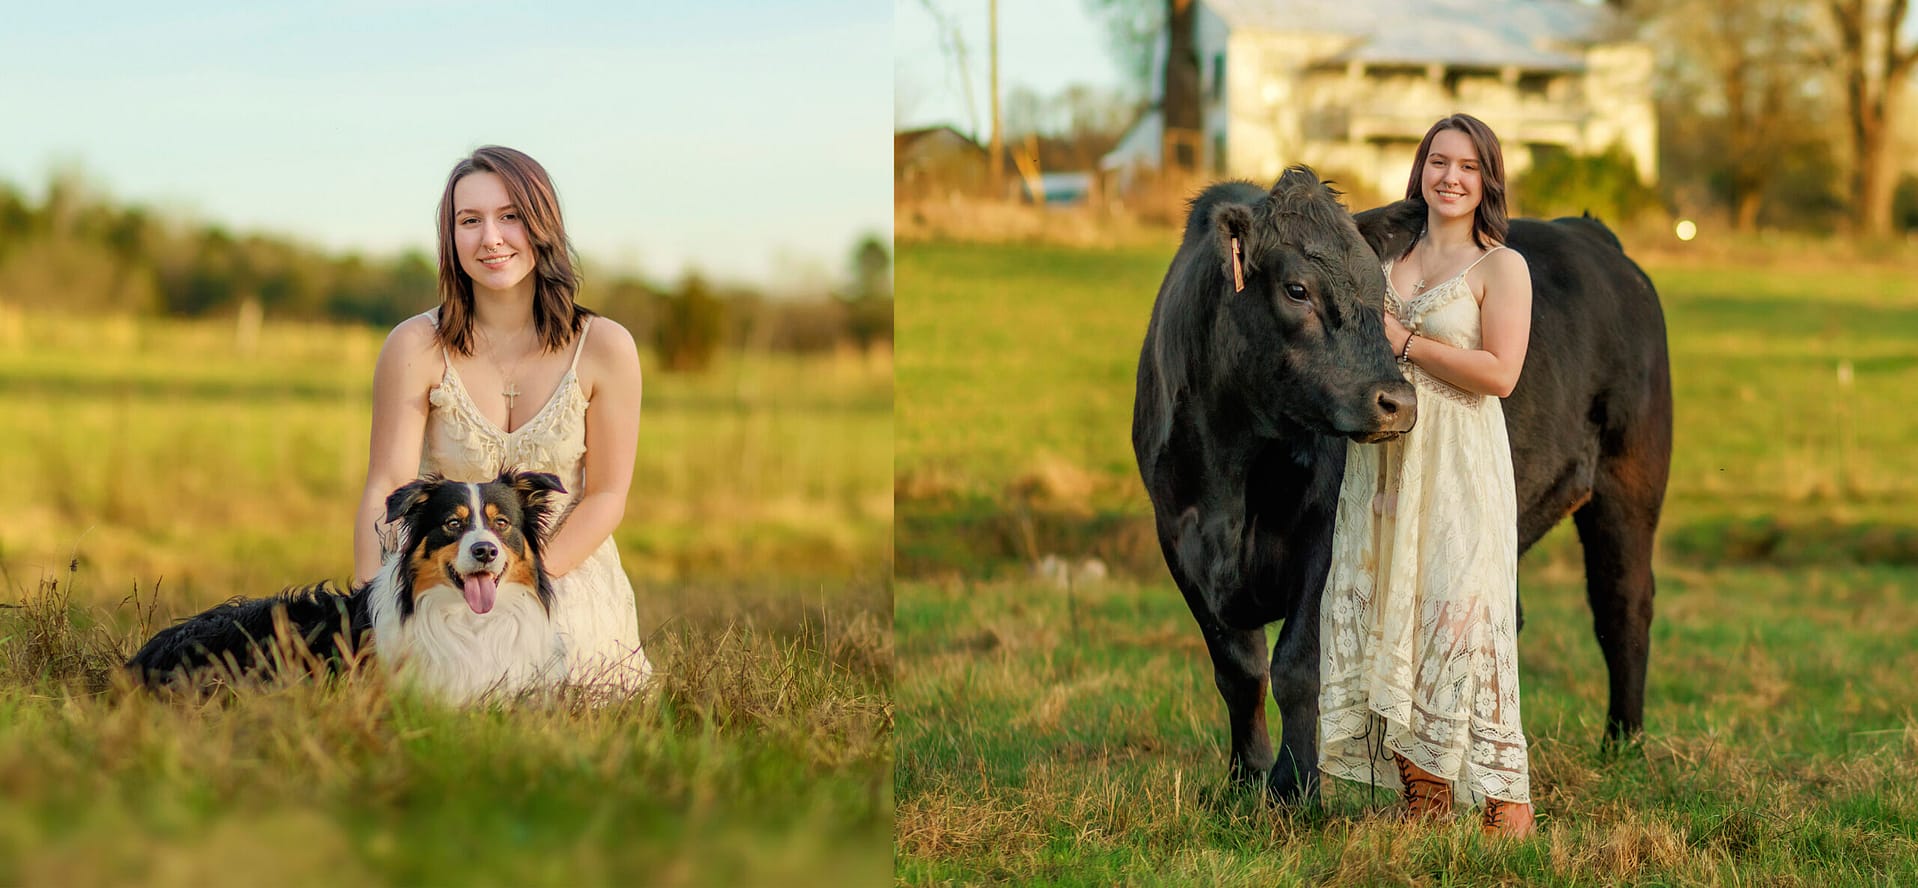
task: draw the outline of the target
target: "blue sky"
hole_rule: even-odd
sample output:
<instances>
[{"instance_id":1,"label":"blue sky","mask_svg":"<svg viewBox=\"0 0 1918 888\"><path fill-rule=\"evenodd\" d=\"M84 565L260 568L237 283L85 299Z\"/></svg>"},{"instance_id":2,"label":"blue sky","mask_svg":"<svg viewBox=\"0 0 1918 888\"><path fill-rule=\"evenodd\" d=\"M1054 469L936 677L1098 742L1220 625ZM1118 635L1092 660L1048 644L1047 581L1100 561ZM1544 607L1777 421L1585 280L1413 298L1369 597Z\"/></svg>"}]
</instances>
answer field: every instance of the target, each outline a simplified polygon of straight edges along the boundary
<instances>
[{"instance_id":1,"label":"blue sky","mask_svg":"<svg viewBox=\"0 0 1918 888\"><path fill-rule=\"evenodd\" d=\"M892 13L880 0L505 3L494 0L363 0L302 4L189 0L164 4L70 0L12 7L0 35L0 178L39 196L54 165L75 164L112 196L239 229L290 234L331 248L386 253L433 244L433 210L451 163L480 144L497 143L524 149L545 164L557 183L575 244L589 261L667 281L689 269L781 290L842 272L857 236L892 236L890 164Z\"/></svg>"},{"instance_id":2,"label":"blue sky","mask_svg":"<svg viewBox=\"0 0 1918 888\"><path fill-rule=\"evenodd\" d=\"M902 128L946 124L985 140L990 134L989 77L989 0L895 0L895 123ZM1085 0L999 0L1001 98L1021 84L1047 97L1074 83L1120 88L1123 77L1111 53L1105 28L1086 13ZM943 47L935 17L927 10L928 2L961 30L967 52L976 112L969 112L964 81Z\"/></svg>"}]
</instances>

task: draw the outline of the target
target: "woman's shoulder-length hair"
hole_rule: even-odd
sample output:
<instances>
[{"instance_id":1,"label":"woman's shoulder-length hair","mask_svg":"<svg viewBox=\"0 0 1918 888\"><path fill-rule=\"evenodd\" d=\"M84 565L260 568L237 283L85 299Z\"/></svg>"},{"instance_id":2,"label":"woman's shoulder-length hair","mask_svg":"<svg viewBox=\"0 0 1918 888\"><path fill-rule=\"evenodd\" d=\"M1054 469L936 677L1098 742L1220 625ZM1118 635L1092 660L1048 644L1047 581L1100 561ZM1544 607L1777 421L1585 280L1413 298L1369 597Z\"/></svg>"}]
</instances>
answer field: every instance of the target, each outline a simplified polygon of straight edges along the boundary
<instances>
[{"instance_id":1,"label":"woman's shoulder-length hair","mask_svg":"<svg viewBox=\"0 0 1918 888\"><path fill-rule=\"evenodd\" d=\"M1481 199L1474 213L1473 236L1475 244L1481 248L1488 248L1505 242L1509 229L1506 176L1499 140L1490 127L1482 121L1468 114L1458 113L1439 119L1425 134L1417 149L1411 170L1405 197L1424 206L1424 200L1421 188L1423 169L1436 135L1448 129L1462 131L1470 140L1478 156L1481 181Z\"/></svg>"},{"instance_id":2,"label":"woman's shoulder-length hair","mask_svg":"<svg viewBox=\"0 0 1918 888\"><path fill-rule=\"evenodd\" d=\"M462 266L454 238L454 188L463 177L481 172L499 175L520 218L534 252L535 289L533 311L536 335L544 352L558 351L575 338L592 312L576 303L579 281L573 248L565 230L557 193L544 167L522 151L500 146L483 146L455 164L447 179L438 210L438 286L440 301L436 336L447 349L462 355L472 355L475 335L473 282Z\"/></svg>"}]
</instances>

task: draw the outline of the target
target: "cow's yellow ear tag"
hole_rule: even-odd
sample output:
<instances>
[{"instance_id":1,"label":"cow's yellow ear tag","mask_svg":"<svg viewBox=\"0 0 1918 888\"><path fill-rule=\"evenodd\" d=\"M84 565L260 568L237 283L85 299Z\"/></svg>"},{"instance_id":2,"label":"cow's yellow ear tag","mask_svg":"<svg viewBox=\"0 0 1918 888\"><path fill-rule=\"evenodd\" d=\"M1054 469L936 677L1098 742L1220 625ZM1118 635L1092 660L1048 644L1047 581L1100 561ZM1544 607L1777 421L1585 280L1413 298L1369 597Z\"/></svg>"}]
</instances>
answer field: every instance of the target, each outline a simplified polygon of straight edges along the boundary
<instances>
[{"instance_id":1,"label":"cow's yellow ear tag","mask_svg":"<svg viewBox=\"0 0 1918 888\"><path fill-rule=\"evenodd\" d=\"M1235 293L1242 292L1244 288L1242 265L1239 241L1236 237L1231 239L1232 266L1235 289Z\"/></svg>"}]
</instances>

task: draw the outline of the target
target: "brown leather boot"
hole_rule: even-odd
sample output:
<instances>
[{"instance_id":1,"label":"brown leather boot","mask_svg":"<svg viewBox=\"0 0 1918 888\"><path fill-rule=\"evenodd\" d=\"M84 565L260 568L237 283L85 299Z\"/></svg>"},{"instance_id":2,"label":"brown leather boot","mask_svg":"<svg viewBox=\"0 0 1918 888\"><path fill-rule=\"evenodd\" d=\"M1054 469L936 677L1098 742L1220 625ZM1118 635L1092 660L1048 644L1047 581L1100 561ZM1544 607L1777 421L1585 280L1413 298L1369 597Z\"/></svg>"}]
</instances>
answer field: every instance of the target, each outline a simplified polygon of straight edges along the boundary
<instances>
[{"instance_id":1,"label":"brown leather boot","mask_svg":"<svg viewBox=\"0 0 1918 888\"><path fill-rule=\"evenodd\" d=\"M1393 754L1404 789L1408 819L1442 818L1450 816L1453 806L1453 794L1451 785L1446 781L1422 769L1401 755Z\"/></svg>"},{"instance_id":2,"label":"brown leather boot","mask_svg":"<svg viewBox=\"0 0 1918 888\"><path fill-rule=\"evenodd\" d=\"M1533 806L1529 803L1516 803L1487 797L1482 816L1482 828L1486 834L1514 838L1526 838L1536 833L1536 825Z\"/></svg>"}]
</instances>

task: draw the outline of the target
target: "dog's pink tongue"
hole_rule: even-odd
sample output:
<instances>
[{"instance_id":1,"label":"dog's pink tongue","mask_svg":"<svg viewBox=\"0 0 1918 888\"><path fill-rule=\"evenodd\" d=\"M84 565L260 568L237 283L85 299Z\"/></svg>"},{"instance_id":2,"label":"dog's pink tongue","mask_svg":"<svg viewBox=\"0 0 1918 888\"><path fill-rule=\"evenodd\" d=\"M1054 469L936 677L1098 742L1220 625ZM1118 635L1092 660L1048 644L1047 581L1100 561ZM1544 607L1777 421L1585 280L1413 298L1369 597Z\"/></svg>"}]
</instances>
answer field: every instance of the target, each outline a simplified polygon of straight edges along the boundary
<instances>
[{"instance_id":1,"label":"dog's pink tongue","mask_svg":"<svg viewBox=\"0 0 1918 888\"><path fill-rule=\"evenodd\" d=\"M463 591L465 599L472 611L477 614L487 614L494 606L497 589L496 577L484 572L465 577L463 584Z\"/></svg>"}]
</instances>

